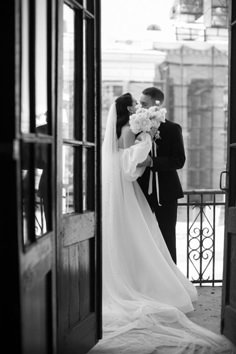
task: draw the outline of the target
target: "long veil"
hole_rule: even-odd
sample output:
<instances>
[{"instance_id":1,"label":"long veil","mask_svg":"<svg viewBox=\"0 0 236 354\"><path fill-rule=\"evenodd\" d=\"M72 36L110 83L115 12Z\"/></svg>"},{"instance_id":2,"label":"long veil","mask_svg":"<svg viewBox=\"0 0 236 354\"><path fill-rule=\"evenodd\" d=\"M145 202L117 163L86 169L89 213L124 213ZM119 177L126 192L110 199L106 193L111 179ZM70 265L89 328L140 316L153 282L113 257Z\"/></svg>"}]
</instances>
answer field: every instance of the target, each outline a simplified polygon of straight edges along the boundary
<instances>
[{"instance_id":1,"label":"long veil","mask_svg":"<svg viewBox=\"0 0 236 354\"><path fill-rule=\"evenodd\" d=\"M116 107L115 103L113 103L110 108L108 114L105 131L104 138L102 146L102 157L106 157L107 155L111 155L115 152L118 151L118 144L116 136L116 124L117 120ZM105 167L104 163L103 165L103 169Z\"/></svg>"},{"instance_id":2,"label":"long veil","mask_svg":"<svg viewBox=\"0 0 236 354\"><path fill-rule=\"evenodd\" d=\"M120 186L120 158L116 133L116 107L114 103L109 110L102 150L102 201L103 207L102 211L103 219L103 338L89 353L94 354L99 354L103 353L112 354L193 354L211 354L215 353L224 354L235 353L231 344L224 336L218 335L194 323L181 311L175 307L155 301L151 298L143 296L132 288L132 285L125 283L125 279L116 270L119 265L122 273L127 271L122 268L122 261L117 258L117 247L126 247L122 242L123 226L120 220L124 207L120 201L123 190ZM124 291L130 295L124 298Z\"/></svg>"}]
</instances>

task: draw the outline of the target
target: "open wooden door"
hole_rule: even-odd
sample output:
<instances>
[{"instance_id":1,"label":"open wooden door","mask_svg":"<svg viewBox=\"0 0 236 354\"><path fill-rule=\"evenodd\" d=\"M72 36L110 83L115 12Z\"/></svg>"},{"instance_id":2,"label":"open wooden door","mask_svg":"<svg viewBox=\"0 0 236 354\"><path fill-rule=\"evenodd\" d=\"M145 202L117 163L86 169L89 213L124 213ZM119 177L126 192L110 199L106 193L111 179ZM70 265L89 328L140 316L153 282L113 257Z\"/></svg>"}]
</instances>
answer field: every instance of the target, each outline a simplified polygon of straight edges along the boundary
<instances>
[{"instance_id":1,"label":"open wooden door","mask_svg":"<svg viewBox=\"0 0 236 354\"><path fill-rule=\"evenodd\" d=\"M10 352L22 354L81 354L86 352L101 338L101 253L100 142L100 0L65 1L43 0L15 0L3 2L1 14L7 21L2 32L3 67L1 85L4 122L0 131L1 193L0 216L0 227L2 238L0 253L2 275L1 320L3 324L1 332L1 344Z\"/></svg>"},{"instance_id":2,"label":"open wooden door","mask_svg":"<svg viewBox=\"0 0 236 354\"><path fill-rule=\"evenodd\" d=\"M8 77L2 78L1 83L5 108L5 127L1 131L0 141L1 149L1 177L2 192L6 197L1 199L1 231L4 241L4 246L1 250L2 270L4 269L4 276L2 280L4 285L1 320L3 324L4 344L9 351L27 354L43 354L56 353L55 280L56 273L55 262L55 206L53 184L55 177L55 134L54 130L55 114L54 66L55 50L55 38L53 41L55 8L54 0L17 0L3 3L2 16L5 16L7 32L3 35L9 44L2 47L5 61L4 70Z\"/></svg>"},{"instance_id":3,"label":"open wooden door","mask_svg":"<svg viewBox=\"0 0 236 354\"><path fill-rule=\"evenodd\" d=\"M59 330L58 339L58 346L60 354L83 354L96 344L101 335L101 238L100 163L100 2L96 0L79 1L71 0L60 2L59 13L59 36L58 63L59 81L57 143L57 219L58 231L57 235L58 321Z\"/></svg>"},{"instance_id":4,"label":"open wooden door","mask_svg":"<svg viewBox=\"0 0 236 354\"><path fill-rule=\"evenodd\" d=\"M236 344L236 102L235 98L236 94L236 3L233 1L228 1L231 5L229 9L231 15L230 24L229 59L230 57L229 79L229 104L228 137L227 182L227 195L226 202L225 225L224 261L223 289L222 298L222 324L221 329L223 334Z\"/></svg>"}]
</instances>

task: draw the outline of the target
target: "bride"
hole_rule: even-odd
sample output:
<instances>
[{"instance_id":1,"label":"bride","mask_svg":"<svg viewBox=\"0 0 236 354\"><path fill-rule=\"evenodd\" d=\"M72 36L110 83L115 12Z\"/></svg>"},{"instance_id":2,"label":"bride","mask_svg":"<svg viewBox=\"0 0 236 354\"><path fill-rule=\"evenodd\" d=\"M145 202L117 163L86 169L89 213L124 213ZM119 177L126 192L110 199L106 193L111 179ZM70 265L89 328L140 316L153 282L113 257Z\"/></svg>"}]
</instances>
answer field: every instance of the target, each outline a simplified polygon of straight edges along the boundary
<instances>
[{"instance_id":1,"label":"bride","mask_svg":"<svg viewBox=\"0 0 236 354\"><path fill-rule=\"evenodd\" d=\"M141 163L148 157L152 144L150 133L141 133L137 141L129 126L129 115L135 112L136 102L128 92L116 99L109 111L102 151L103 228L103 339L92 349L90 353L133 353L137 354L172 353L234 353L228 340L205 329L191 322L185 314L194 310L193 304L197 299L197 291L193 284L185 277L172 260L155 218L136 179L143 174L145 168Z\"/></svg>"}]
</instances>

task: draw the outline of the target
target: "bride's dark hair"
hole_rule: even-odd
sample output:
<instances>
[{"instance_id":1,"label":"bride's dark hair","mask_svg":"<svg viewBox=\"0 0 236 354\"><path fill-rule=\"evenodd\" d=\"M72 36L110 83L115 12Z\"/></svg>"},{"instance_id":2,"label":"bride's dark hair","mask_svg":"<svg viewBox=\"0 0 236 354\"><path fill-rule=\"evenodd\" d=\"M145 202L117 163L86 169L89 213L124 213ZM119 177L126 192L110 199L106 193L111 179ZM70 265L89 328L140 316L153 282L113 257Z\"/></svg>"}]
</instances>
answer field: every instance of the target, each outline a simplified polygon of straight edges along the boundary
<instances>
[{"instance_id":1,"label":"bride's dark hair","mask_svg":"<svg viewBox=\"0 0 236 354\"><path fill-rule=\"evenodd\" d=\"M117 118L116 129L117 138L119 138L121 134L121 128L128 123L129 119L130 113L127 108L127 107L132 106L133 101L132 96L130 93L125 93L117 98L115 101L116 105Z\"/></svg>"}]
</instances>

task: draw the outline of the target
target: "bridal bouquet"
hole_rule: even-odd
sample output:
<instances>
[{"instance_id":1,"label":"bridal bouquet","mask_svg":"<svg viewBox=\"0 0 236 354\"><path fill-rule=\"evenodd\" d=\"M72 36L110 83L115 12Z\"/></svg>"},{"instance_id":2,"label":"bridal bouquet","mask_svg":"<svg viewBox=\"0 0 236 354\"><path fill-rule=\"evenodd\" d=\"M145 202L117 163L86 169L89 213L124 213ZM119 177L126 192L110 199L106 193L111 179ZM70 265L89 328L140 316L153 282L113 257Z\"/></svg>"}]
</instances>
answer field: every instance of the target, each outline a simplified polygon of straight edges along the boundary
<instances>
[{"instance_id":1,"label":"bridal bouquet","mask_svg":"<svg viewBox=\"0 0 236 354\"><path fill-rule=\"evenodd\" d=\"M151 132L151 131L155 132L154 137L156 138L160 138L158 129L161 123L161 122L165 122L166 109L160 107L160 102L156 100L156 106L151 106L149 109L138 106L136 112L130 116L129 122L130 126L131 129L134 134L137 134L141 132Z\"/></svg>"}]
</instances>

